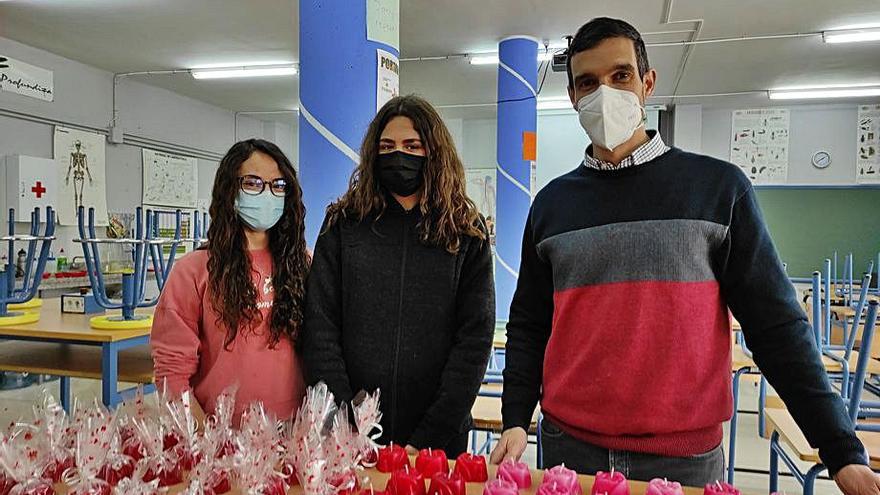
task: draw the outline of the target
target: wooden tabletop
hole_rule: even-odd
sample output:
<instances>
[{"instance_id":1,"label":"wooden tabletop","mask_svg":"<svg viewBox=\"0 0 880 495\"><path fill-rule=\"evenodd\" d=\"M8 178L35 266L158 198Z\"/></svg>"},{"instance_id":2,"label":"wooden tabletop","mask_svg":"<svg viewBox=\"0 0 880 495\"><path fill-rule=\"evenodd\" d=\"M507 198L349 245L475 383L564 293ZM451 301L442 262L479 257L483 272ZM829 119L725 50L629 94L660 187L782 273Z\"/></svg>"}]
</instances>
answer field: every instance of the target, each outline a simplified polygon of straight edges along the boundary
<instances>
[{"instance_id":1,"label":"wooden tabletop","mask_svg":"<svg viewBox=\"0 0 880 495\"><path fill-rule=\"evenodd\" d=\"M494 349L505 349L507 340L506 330L496 330L494 335L493 344Z\"/></svg>"},{"instance_id":2,"label":"wooden tabletop","mask_svg":"<svg viewBox=\"0 0 880 495\"><path fill-rule=\"evenodd\" d=\"M790 448L789 452L794 449L795 457L806 462L819 463L818 451L812 448L788 411L783 409L772 409L765 409L767 421L767 426L770 432L779 431L781 442ZM880 432L857 431L857 435L864 445L869 454L871 468L880 470Z\"/></svg>"},{"instance_id":3,"label":"wooden tabletop","mask_svg":"<svg viewBox=\"0 0 880 495\"><path fill-rule=\"evenodd\" d=\"M369 490L371 484L375 491L385 490L390 474L380 473L374 469L368 469L359 473L360 478L369 477L368 484L363 489ZM519 495L535 495L543 478L543 471L532 470L532 487L519 491ZM645 495L647 487L647 483L635 481L629 481L631 495ZM467 495L483 495L484 483L468 483L466 487ZM591 493L594 476L579 476L580 483L585 494ZM703 495L703 488L696 488L684 487L685 495ZM170 488L167 494L172 495L181 493L185 490L185 486L180 485ZM304 491L301 486L295 486L288 491L288 495L304 495ZM69 491L62 485L56 485L56 492L60 495L66 495ZM495 478L496 468L490 465L488 468L490 480ZM242 491L236 489L228 493L232 495L242 495ZM430 483L426 480L426 486Z\"/></svg>"},{"instance_id":4,"label":"wooden tabletop","mask_svg":"<svg viewBox=\"0 0 880 495\"><path fill-rule=\"evenodd\" d=\"M474 420L475 428L480 430L489 431L500 433L503 429L503 424L501 410L502 398L494 397L478 396L472 408L472 415ZM538 411L537 408L533 415L530 427L530 433L535 433L537 427Z\"/></svg>"},{"instance_id":5,"label":"wooden tabletop","mask_svg":"<svg viewBox=\"0 0 880 495\"><path fill-rule=\"evenodd\" d=\"M78 345L55 343L16 341L0 342L0 371L21 372L102 380L102 352L100 347L88 345ZM153 383L153 365L149 345L141 345L118 352L118 381L132 383Z\"/></svg>"},{"instance_id":6,"label":"wooden tabletop","mask_svg":"<svg viewBox=\"0 0 880 495\"><path fill-rule=\"evenodd\" d=\"M39 321L35 323L9 326L0 326L0 339L20 337L37 338L60 341L79 341L100 343L107 342L115 342L150 335L150 329L125 330L95 330L90 327L90 320L94 315L62 314L60 308L60 298L43 299L43 306L39 309L41 316ZM152 314L153 308L138 310L138 314Z\"/></svg>"}]
</instances>

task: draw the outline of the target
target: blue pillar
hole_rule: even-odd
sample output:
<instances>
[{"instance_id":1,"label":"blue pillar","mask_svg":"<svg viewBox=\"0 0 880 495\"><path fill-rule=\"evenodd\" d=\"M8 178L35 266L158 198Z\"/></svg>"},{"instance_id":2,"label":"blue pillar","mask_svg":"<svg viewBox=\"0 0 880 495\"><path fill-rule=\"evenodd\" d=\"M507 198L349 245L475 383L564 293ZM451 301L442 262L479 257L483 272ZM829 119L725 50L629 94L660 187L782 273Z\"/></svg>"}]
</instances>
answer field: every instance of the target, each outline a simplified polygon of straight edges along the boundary
<instances>
[{"instance_id":1,"label":"blue pillar","mask_svg":"<svg viewBox=\"0 0 880 495\"><path fill-rule=\"evenodd\" d=\"M371 2L343 0L299 0L300 48L300 68L299 169L306 210L306 240L308 245L314 246L328 204L340 196L347 188L350 176L357 163L361 141L369 123L377 112L377 50L384 50L399 59L398 47L368 40L368 22L367 5ZM391 32L396 39L398 24L396 16L379 19L386 33ZM397 11L396 0L379 3L394 5L393 12Z\"/></svg>"},{"instance_id":2,"label":"blue pillar","mask_svg":"<svg viewBox=\"0 0 880 495\"><path fill-rule=\"evenodd\" d=\"M496 261L495 268L497 307L496 315L499 320L507 320L511 301L516 287L520 262L521 241L532 197L531 184L532 163L535 159L537 118L536 109L536 98L538 67L537 63L538 41L532 37L518 36L502 40L499 46L497 129L497 148Z\"/></svg>"}]
</instances>

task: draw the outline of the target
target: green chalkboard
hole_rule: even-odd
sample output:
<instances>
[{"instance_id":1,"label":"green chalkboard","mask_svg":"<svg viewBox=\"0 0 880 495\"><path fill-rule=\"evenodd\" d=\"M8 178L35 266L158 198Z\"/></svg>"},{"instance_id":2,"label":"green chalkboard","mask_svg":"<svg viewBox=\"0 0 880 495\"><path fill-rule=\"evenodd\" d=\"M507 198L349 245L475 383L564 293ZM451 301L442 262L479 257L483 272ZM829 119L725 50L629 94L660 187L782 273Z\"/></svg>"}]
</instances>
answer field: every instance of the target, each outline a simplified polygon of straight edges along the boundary
<instances>
[{"instance_id":1,"label":"green chalkboard","mask_svg":"<svg viewBox=\"0 0 880 495\"><path fill-rule=\"evenodd\" d=\"M810 277L813 271L821 270L825 259L832 257L834 250L839 253L838 275L842 277L844 256L851 251L854 255L854 271L856 278L867 269L869 260L873 259L876 265L880 242L880 188L842 188L790 187L756 188L757 196L773 239L783 261L787 263L790 277Z\"/></svg>"}]
</instances>

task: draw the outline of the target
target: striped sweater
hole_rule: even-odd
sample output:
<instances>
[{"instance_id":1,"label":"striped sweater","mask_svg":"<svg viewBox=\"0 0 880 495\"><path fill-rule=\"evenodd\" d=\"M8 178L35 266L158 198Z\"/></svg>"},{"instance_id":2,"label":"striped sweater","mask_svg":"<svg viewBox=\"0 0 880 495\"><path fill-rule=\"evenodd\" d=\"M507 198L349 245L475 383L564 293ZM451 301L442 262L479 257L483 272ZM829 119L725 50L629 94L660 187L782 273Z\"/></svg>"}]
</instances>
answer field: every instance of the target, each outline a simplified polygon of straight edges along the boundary
<instances>
[{"instance_id":1,"label":"striped sweater","mask_svg":"<svg viewBox=\"0 0 880 495\"><path fill-rule=\"evenodd\" d=\"M582 166L550 183L536 198L529 215L524 236L519 281L510 312L503 403L504 428L527 426L539 399L544 415L573 437L606 448L681 457L707 452L721 443L723 422L731 416L731 343L728 306L739 321L760 368L779 393L832 473L847 464L867 462L841 400L830 388L806 318L789 283L763 221L749 180L733 165L673 148L649 163L619 170L598 170Z\"/></svg>"}]
</instances>

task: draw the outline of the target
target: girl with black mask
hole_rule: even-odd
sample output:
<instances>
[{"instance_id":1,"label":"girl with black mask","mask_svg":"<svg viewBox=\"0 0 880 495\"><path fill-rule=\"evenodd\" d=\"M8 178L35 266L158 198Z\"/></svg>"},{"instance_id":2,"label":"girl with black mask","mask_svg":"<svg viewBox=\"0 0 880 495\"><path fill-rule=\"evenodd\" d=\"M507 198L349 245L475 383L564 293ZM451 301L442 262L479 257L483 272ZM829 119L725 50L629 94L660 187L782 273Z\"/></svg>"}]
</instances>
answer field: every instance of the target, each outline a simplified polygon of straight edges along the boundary
<instances>
[{"instance_id":1,"label":"girl with black mask","mask_svg":"<svg viewBox=\"0 0 880 495\"><path fill-rule=\"evenodd\" d=\"M491 250L485 225L473 202L465 194L464 170L450 134L438 113L427 101L414 96L396 97L383 107L369 126L360 153L360 162L351 179L348 191L330 206L317 242L307 286L305 322L302 341L307 380L313 384L324 380L339 401L349 401L357 391L380 389L383 433L380 443L392 442L406 446L411 453L423 448L444 449L449 456L456 456L467 449L467 434L472 426L471 409L486 369L495 325L494 291Z\"/></svg>"}]
</instances>

